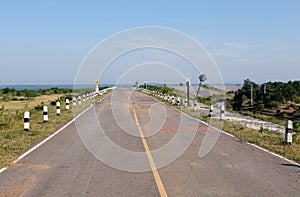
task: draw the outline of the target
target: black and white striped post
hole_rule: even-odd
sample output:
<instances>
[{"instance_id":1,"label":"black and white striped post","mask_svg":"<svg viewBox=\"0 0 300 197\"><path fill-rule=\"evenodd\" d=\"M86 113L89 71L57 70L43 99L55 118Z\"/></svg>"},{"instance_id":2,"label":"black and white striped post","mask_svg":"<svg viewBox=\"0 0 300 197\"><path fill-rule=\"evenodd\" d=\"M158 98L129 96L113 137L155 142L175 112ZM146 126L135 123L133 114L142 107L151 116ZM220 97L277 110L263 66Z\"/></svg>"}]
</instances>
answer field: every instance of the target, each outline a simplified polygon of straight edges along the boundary
<instances>
[{"instance_id":1,"label":"black and white striped post","mask_svg":"<svg viewBox=\"0 0 300 197\"><path fill-rule=\"evenodd\" d=\"M78 103L80 106L81 102L81 96L78 96Z\"/></svg>"},{"instance_id":2,"label":"black and white striped post","mask_svg":"<svg viewBox=\"0 0 300 197\"><path fill-rule=\"evenodd\" d=\"M210 105L209 113L208 116L211 117L212 117L213 113L214 107L213 105Z\"/></svg>"},{"instance_id":3,"label":"black and white striped post","mask_svg":"<svg viewBox=\"0 0 300 197\"><path fill-rule=\"evenodd\" d=\"M172 96L172 105L175 105L176 103L175 96Z\"/></svg>"},{"instance_id":4,"label":"black and white striped post","mask_svg":"<svg viewBox=\"0 0 300 197\"><path fill-rule=\"evenodd\" d=\"M86 97L84 93L83 95L83 102L87 101L86 100Z\"/></svg>"},{"instance_id":5,"label":"black and white striped post","mask_svg":"<svg viewBox=\"0 0 300 197\"><path fill-rule=\"evenodd\" d=\"M287 120L286 123L285 139L285 140L288 144L292 144L292 138L293 126L293 122L291 120Z\"/></svg>"},{"instance_id":6,"label":"black and white striped post","mask_svg":"<svg viewBox=\"0 0 300 197\"><path fill-rule=\"evenodd\" d=\"M73 97L72 100L73 105L75 108L76 104L76 97Z\"/></svg>"},{"instance_id":7,"label":"black and white striped post","mask_svg":"<svg viewBox=\"0 0 300 197\"><path fill-rule=\"evenodd\" d=\"M177 105L179 106L181 102L180 99L180 97L177 97Z\"/></svg>"},{"instance_id":8,"label":"black and white striped post","mask_svg":"<svg viewBox=\"0 0 300 197\"><path fill-rule=\"evenodd\" d=\"M220 120L224 120L225 118L225 103L223 102L221 106L220 113Z\"/></svg>"},{"instance_id":9,"label":"black and white striped post","mask_svg":"<svg viewBox=\"0 0 300 197\"><path fill-rule=\"evenodd\" d=\"M30 120L30 112L26 111L24 114L24 131L29 131L30 127L29 118Z\"/></svg>"},{"instance_id":10,"label":"black and white striped post","mask_svg":"<svg viewBox=\"0 0 300 197\"><path fill-rule=\"evenodd\" d=\"M60 111L61 113L60 108L60 102L56 102L56 114L59 115L60 115Z\"/></svg>"},{"instance_id":11,"label":"black and white striped post","mask_svg":"<svg viewBox=\"0 0 300 197\"><path fill-rule=\"evenodd\" d=\"M185 99L184 104L185 109L188 105L188 99Z\"/></svg>"},{"instance_id":12,"label":"black and white striped post","mask_svg":"<svg viewBox=\"0 0 300 197\"><path fill-rule=\"evenodd\" d=\"M197 111L197 103L195 99L193 105L194 106L193 109L193 111Z\"/></svg>"},{"instance_id":13,"label":"black and white striped post","mask_svg":"<svg viewBox=\"0 0 300 197\"><path fill-rule=\"evenodd\" d=\"M43 106L43 122L48 122L48 107L47 106Z\"/></svg>"},{"instance_id":14,"label":"black and white striped post","mask_svg":"<svg viewBox=\"0 0 300 197\"><path fill-rule=\"evenodd\" d=\"M69 110L70 109L69 104L69 99L66 99L66 110Z\"/></svg>"}]
</instances>

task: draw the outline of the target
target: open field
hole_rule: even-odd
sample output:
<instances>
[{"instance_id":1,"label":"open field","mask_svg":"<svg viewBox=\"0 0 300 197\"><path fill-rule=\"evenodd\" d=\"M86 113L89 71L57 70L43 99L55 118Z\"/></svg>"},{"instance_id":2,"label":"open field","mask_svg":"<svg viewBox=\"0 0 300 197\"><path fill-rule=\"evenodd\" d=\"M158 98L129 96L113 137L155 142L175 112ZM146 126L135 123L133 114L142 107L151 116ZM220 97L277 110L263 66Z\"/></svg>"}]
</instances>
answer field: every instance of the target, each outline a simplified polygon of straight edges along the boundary
<instances>
[{"instance_id":1,"label":"open field","mask_svg":"<svg viewBox=\"0 0 300 197\"><path fill-rule=\"evenodd\" d=\"M50 103L50 102L55 100L64 95L62 94L54 94L50 95L42 95L37 97L33 99L26 100L8 101L6 101L0 100L0 107L5 109L10 111L21 110L26 110L31 109L38 105L42 103L42 102L46 104L46 103Z\"/></svg>"},{"instance_id":2,"label":"open field","mask_svg":"<svg viewBox=\"0 0 300 197\"><path fill-rule=\"evenodd\" d=\"M66 110L65 103L61 103L61 112L60 116L56 115L56 106L50 105L50 102L55 100L64 95L62 94L55 94L51 95L45 95L34 98L30 100L18 101L1 101L1 105L4 105L0 111L0 168L6 166L11 165L11 161L15 159L17 155L21 154L31 146L52 133L56 131L56 130L83 110L92 102L94 102L94 99L76 106L77 107L73 109L72 103L70 103L70 110ZM26 109L30 112L30 130L27 132L23 130L23 116ZM42 102L48 107L48 111L49 121L45 123L43 121L43 111L40 109L35 109L34 107L41 104ZM104 96L104 95L94 98L98 99Z\"/></svg>"}]
</instances>

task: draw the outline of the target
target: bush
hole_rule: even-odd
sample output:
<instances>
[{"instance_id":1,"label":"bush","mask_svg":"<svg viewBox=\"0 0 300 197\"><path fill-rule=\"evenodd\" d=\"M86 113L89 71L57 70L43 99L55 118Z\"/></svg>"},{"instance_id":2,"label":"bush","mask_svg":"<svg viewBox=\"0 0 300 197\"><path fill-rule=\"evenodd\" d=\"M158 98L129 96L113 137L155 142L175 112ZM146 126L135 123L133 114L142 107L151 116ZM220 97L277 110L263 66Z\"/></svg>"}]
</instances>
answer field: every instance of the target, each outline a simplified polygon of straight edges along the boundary
<instances>
[{"instance_id":1,"label":"bush","mask_svg":"<svg viewBox=\"0 0 300 197\"><path fill-rule=\"evenodd\" d=\"M42 103L34 107L35 110L40 110L38 111L43 110L44 102L40 102Z\"/></svg>"},{"instance_id":2,"label":"bush","mask_svg":"<svg viewBox=\"0 0 300 197\"><path fill-rule=\"evenodd\" d=\"M279 107L279 103L275 101L270 101L272 102L267 102L265 105L265 107L270 108L278 108Z\"/></svg>"},{"instance_id":3,"label":"bush","mask_svg":"<svg viewBox=\"0 0 300 197\"><path fill-rule=\"evenodd\" d=\"M11 93L9 94L13 94L17 91L13 88L11 88L7 87L7 88L2 89L2 94L6 94Z\"/></svg>"},{"instance_id":4,"label":"bush","mask_svg":"<svg viewBox=\"0 0 300 197\"><path fill-rule=\"evenodd\" d=\"M258 107L260 110L264 110L265 109L265 105L263 104L259 104Z\"/></svg>"},{"instance_id":5,"label":"bush","mask_svg":"<svg viewBox=\"0 0 300 197\"><path fill-rule=\"evenodd\" d=\"M294 129L295 132L299 132L300 130L300 121L294 121L293 125Z\"/></svg>"},{"instance_id":6,"label":"bush","mask_svg":"<svg viewBox=\"0 0 300 197\"><path fill-rule=\"evenodd\" d=\"M14 96L10 93L5 94L3 96L3 100L7 101L11 101L13 97Z\"/></svg>"},{"instance_id":7,"label":"bush","mask_svg":"<svg viewBox=\"0 0 300 197\"><path fill-rule=\"evenodd\" d=\"M34 97L39 96L39 94L33 90L26 89L24 90L23 91L26 98L30 99Z\"/></svg>"}]
</instances>

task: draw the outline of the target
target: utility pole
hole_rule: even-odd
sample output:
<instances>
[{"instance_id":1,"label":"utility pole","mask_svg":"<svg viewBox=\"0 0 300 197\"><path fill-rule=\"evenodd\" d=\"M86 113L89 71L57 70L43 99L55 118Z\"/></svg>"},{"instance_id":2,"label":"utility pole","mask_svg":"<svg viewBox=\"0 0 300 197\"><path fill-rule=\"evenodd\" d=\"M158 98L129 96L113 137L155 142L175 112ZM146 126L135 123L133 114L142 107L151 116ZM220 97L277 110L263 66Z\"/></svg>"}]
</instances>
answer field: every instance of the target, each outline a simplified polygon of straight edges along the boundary
<instances>
[{"instance_id":1,"label":"utility pole","mask_svg":"<svg viewBox=\"0 0 300 197\"><path fill-rule=\"evenodd\" d=\"M251 84L251 106L253 106L253 84Z\"/></svg>"},{"instance_id":2,"label":"utility pole","mask_svg":"<svg viewBox=\"0 0 300 197\"><path fill-rule=\"evenodd\" d=\"M187 91L187 103L189 106L189 89L190 81L188 80L186 81Z\"/></svg>"}]
</instances>

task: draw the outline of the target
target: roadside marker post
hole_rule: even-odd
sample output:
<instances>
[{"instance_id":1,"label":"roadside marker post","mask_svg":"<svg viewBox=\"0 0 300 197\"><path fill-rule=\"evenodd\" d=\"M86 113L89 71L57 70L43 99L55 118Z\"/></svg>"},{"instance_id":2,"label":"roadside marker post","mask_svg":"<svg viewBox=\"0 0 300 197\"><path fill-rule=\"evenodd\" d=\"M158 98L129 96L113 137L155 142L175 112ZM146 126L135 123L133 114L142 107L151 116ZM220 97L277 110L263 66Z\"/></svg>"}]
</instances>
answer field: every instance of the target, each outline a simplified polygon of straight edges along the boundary
<instances>
[{"instance_id":1,"label":"roadside marker post","mask_svg":"<svg viewBox=\"0 0 300 197\"><path fill-rule=\"evenodd\" d=\"M76 97L73 97L72 101L74 108L76 105Z\"/></svg>"},{"instance_id":2,"label":"roadside marker post","mask_svg":"<svg viewBox=\"0 0 300 197\"><path fill-rule=\"evenodd\" d=\"M82 97L83 97L83 102L85 102L87 100L85 99L86 97L84 93Z\"/></svg>"},{"instance_id":3,"label":"roadside marker post","mask_svg":"<svg viewBox=\"0 0 300 197\"><path fill-rule=\"evenodd\" d=\"M80 106L81 102L81 96L78 96L78 103Z\"/></svg>"},{"instance_id":4,"label":"roadside marker post","mask_svg":"<svg viewBox=\"0 0 300 197\"><path fill-rule=\"evenodd\" d=\"M69 104L69 99L66 99L66 110L69 110L70 109Z\"/></svg>"},{"instance_id":5,"label":"roadside marker post","mask_svg":"<svg viewBox=\"0 0 300 197\"><path fill-rule=\"evenodd\" d=\"M43 106L43 120L44 124L46 122L48 122L48 107L47 106Z\"/></svg>"},{"instance_id":6,"label":"roadside marker post","mask_svg":"<svg viewBox=\"0 0 300 197\"><path fill-rule=\"evenodd\" d=\"M220 113L220 120L224 120L225 118L225 106L224 101L221 106Z\"/></svg>"},{"instance_id":7,"label":"roadside marker post","mask_svg":"<svg viewBox=\"0 0 300 197\"><path fill-rule=\"evenodd\" d=\"M184 104L185 109L188 105L188 99L185 99Z\"/></svg>"},{"instance_id":8,"label":"roadside marker post","mask_svg":"<svg viewBox=\"0 0 300 197\"><path fill-rule=\"evenodd\" d=\"M24 114L24 131L29 131L30 127L29 118L30 120L30 112L26 111Z\"/></svg>"},{"instance_id":9,"label":"roadside marker post","mask_svg":"<svg viewBox=\"0 0 300 197\"><path fill-rule=\"evenodd\" d=\"M177 97L177 105L179 106L181 102L180 99L180 97Z\"/></svg>"},{"instance_id":10,"label":"roadside marker post","mask_svg":"<svg viewBox=\"0 0 300 197\"><path fill-rule=\"evenodd\" d=\"M193 111L197 111L197 103L195 99L193 106L194 104Z\"/></svg>"},{"instance_id":11,"label":"roadside marker post","mask_svg":"<svg viewBox=\"0 0 300 197\"><path fill-rule=\"evenodd\" d=\"M60 102L57 102L56 105L56 114L59 115L60 115L60 111L61 113L60 108Z\"/></svg>"},{"instance_id":12,"label":"roadside marker post","mask_svg":"<svg viewBox=\"0 0 300 197\"><path fill-rule=\"evenodd\" d=\"M208 116L211 117L212 117L213 113L214 107L213 105L210 105L209 113Z\"/></svg>"},{"instance_id":13,"label":"roadside marker post","mask_svg":"<svg viewBox=\"0 0 300 197\"><path fill-rule=\"evenodd\" d=\"M287 120L286 123L285 139L285 140L288 144L292 144L292 138L293 126L293 122L291 120Z\"/></svg>"}]
</instances>

